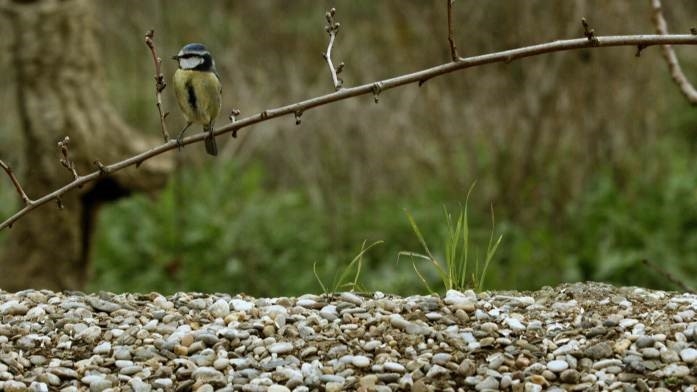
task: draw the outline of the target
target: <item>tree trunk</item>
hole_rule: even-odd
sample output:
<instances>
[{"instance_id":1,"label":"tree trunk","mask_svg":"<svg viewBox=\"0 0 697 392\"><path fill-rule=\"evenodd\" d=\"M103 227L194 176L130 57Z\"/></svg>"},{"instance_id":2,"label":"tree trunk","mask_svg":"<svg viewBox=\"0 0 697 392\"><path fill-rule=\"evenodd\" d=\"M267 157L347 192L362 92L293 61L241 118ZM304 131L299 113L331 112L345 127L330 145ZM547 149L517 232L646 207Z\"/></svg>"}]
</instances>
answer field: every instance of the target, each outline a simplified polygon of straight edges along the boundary
<instances>
[{"instance_id":1,"label":"tree trunk","mask_svg":"<svg viewBox=\"0 0 697 392\"><path fill-rule=\"evenodd\" d=\"M154 130L152 138L146 138L124 123L107 100L99 52L95 36L96 28L92 2L88 0L57 1L53 0L0 2L0 11L13 28L14 38L11 54L16 74L18 107L25 142L23 151L25 166L19 177L26 192L33 198L54 190L72 180L72 174L59 164L58 141L70 136L70 157L75 162L78 173L85 174L96 169L93 161L98 160L106 164L144 150L157 143L158 130ZM87 278L92 236L97 210L103 202L127 195L133 191L150 191L162 187L172 162L166 157L150 160L138 169L128 169L63 195L64 210L53 205L43 206L27 215L13 225L0 256L0 288L7 290L30 288L46 288L56 290L82 288ZM144 56L148 55L144 44Z\"/></svg>"}]
</instances>

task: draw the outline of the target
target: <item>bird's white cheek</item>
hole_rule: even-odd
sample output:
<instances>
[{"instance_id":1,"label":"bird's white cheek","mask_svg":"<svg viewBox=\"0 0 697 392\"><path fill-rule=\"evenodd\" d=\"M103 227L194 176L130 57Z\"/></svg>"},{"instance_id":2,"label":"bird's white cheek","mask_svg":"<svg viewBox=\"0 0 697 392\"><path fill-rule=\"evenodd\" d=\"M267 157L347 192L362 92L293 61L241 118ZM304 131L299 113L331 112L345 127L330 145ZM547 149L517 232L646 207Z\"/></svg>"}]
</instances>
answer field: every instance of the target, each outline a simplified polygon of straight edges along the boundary
<instances>
[{"instance_id":1,"label":"bird's white cheek","mask_svg":"<svg viewBox=\"0 0 697 392\"><path fill-rule=\"evenodd\" d=\"M199 57L191 57L187 58L180 58L179 60L180 68L185 69L192 69L199 65L203 62L203 59Z\"/></svg>"}]
</instances>

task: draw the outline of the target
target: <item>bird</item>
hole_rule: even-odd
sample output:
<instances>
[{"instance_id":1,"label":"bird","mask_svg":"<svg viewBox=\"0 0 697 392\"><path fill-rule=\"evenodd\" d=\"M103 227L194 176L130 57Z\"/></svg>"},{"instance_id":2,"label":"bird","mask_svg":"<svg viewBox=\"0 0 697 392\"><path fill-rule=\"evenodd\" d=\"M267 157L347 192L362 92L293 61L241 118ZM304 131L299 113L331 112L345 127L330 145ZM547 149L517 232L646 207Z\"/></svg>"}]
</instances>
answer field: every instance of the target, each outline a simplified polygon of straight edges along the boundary
<instances>
[{"instance_id":1,"label":"bird","mask_svg":"<svg viewBox=\"0 0 697 392\"><path fill-rule=\"evenodd\" d=\"M187 124L177 137L177 143L181 146L182 136L192 123L201 124L204 131L208 132L205 141L205 149L208 154L215 156L219 153L213 131L213 126L222 104L222 87L219 76L216 70L214 61L206 46L200 43L189 43L182 47L178 54L171 57L178 62L178 68L173 75L173 85L178 104L186 119Z\"/></svg>"}]
</instances>

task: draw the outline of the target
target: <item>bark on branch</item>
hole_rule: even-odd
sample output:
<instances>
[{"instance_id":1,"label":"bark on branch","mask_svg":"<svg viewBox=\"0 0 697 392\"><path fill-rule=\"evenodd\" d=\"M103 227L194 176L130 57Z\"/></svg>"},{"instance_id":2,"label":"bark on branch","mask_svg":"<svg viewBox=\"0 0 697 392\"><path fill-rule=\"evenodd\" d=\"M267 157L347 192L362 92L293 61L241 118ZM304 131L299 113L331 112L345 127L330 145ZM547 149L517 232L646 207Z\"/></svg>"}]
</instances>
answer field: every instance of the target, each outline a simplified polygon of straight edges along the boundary
<instances>
[{"instance_id":1,"label":"bark on branch","mask_svg":"<svg viewBox=\"0 0 697 392\"><path fill-rule=\"evenodd\" d=\"M670 44L665 44L661 47L663 56L668 64L670 75L688 101L693 105L697 105L697 91L687 78L684 73L680 65L679 61L675 52ZM661 35L669 35L666 21L663 16L661 2L660 0L651 0L653 12L653 20L657 33Z\"/></svg>"},{"instance_id":2,"label":"bark on branch","mask_svg":"<svg viewBox=\"0 0 697 392\"><path fill-rule=\"evenodd\" d=\"M627 35L623 36L593 36L593 39L583 38L561 40L471 57L461 58L456 62L450 62L414 72L379 81L342 89L338 91L276 108L265 110L261 112L235 121L213 131L215 135L230 133L234 135L240 130L255 124L286 115L295 115L317 107L358 96L371 94L375 96L387 90L410 84L421 83L435 77L472 67L501 62L508 63L518 59L555 52L588 48L613 47L619 46L644 47L659 45L697 45L697 35ZM64 193L100 178L105 173L113 173L132 165L138 165L151 158L162 154L167 151L176 149L180 146L175 139L167 142L136 155L109 165L104 165L98 170L80 177L58 189L35 200L24 207L0 224L0 230L6 228L32 210L55 199L59 199ZM202 142L208 133L202 132L187 137L180 141L182 145Z\"/></svg>"}]
</instances>

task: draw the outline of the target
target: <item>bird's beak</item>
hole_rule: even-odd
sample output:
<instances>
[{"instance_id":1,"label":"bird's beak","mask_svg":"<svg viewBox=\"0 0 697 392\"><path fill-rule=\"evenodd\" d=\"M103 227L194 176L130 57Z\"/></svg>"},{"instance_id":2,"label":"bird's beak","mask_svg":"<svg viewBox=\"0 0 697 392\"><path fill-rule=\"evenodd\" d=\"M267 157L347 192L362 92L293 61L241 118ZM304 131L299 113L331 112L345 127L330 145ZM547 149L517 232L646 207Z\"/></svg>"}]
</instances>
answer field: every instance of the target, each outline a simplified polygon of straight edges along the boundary
<instances>
[{"instance_id":1,"label":"bird's beak","mask_svg":"<svg viewBox=\"0 0 697 392\"><path fill-rule=\"evenodd\" d=\"M177 55L175 55L173 56L172 57L173 60L178 60L179 58L179 56Z\"/></svg>"}]
</instances>

